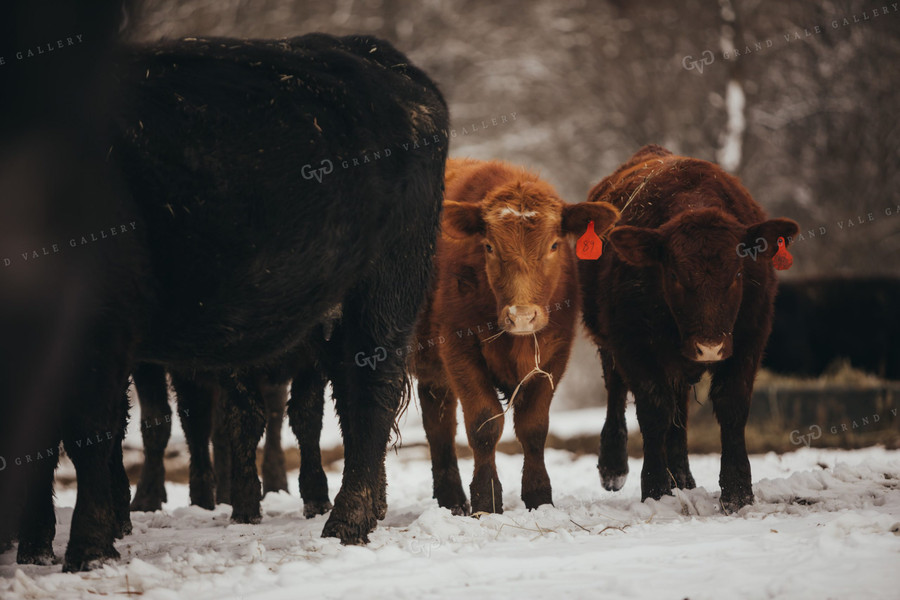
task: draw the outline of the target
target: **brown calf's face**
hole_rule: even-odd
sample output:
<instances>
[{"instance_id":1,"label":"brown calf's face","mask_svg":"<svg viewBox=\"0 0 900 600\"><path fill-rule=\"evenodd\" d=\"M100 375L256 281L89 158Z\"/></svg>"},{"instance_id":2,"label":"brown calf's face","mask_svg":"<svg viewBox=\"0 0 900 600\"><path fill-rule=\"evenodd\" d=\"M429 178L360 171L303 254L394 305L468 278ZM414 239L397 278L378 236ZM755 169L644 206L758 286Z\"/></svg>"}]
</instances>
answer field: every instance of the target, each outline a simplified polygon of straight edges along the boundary
<instances>
[{"instance_id":1,"label":"brown calf's face","mask_svg":"<svg viewBox=\"0 0 900 600\"><path fill-rule=\"evenodd\" d=\"M681 340L681 354L691 361L711 363L729 358L733 352L733 331L742 300L745 282L744 270L752 260L769 261L777 249L777 237L792 238L798 231L797 223L787 219L772 219L746 228L717 209L705 209L680 215L659 229L620 226L612 231L610 239L620 257L634 266L656 268L665 300L677 325ZM756 256L740 256L736 249L756 244L760 248L759 238L766 239L768 247Z\"/></svg>"},{"instance_id":2,"label":"brown calf's face","mask_svg":"<svg viewBox=\"0 0 900 600\"><path fill-rule=\"evenodd\" d=\"M507 184L496 189L479 204L445 201L443 227L453 237L478 236L483 246L486 276L497 303L498 325L510 334L525 335L539 331L549 323L547 307L558 285L565 265L562 261L573 260L565 238L567 234L583 234L592 219L599 234L618 219L618 210L606 203L586 203L570 205L560 200L548 184L538 181L523 181Z\"/></svg>"}]
</instances>

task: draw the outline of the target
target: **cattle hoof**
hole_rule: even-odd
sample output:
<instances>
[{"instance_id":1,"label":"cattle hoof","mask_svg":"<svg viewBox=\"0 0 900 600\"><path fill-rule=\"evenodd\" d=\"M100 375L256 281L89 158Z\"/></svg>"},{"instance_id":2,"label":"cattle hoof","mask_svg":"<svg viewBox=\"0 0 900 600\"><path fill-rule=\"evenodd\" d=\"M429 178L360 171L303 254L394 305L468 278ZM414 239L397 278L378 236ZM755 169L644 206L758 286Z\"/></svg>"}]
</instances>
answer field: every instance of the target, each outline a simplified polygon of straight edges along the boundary
<instances>
[{"instance_id":1,"label":"cattle hoof","mask_svg":"<svg viewBox=\"0 0 900 600\"><path fill-rule=\"evenodd\" d=\"M154 497L141 495L136 494L130 505L130 511L154 512L161 509L164 499L158 496Z\"/></svg>"},{"instance_id":2,"label":"cattle hoof","mask_svg":"<svg viewBox=\"0 0 900 600\"><path fill-rule=\"evenodd\" d=\"M16 562L21 565L27 564L45 566L53 565L58 563L58 559L53 552L52 549L32 550L25 548L20 544L17 553Z\"/></svg>"},{"instance_id":3,"label":"cattle hoof","mask_svg":"<svg viewBox=\"0 0 900 600\"><path fill-rule=\"evenodd\" d=\"M553 505L552 498L552 491L547 487L546 489L532 491L522 494L522 498L527 509L529 510L533 510L543 505Z\"/></svg>"},{"instance_id":4,"label":"cattle hoof","mask_svg":"<svg viewBox=\"0 0 900 600\"><path fill-rule=\"evenodd\" d=\"M335 518L333 512L322 531L322 537L334 537L340 539L341 545L365 545L369 543L368 532L374 529L374 524L372 527L341 521Z\"/></svg>"},{"instance_id":5,"label":"cattle hoof","mask_svg":"<svg viewBox=\"0 0 900 600\"><path fill-rule=\"evenodd\" d=\"M81 551L70 549L67 551L63 568L63 572L79 572L90 571L98 568L104 564L119 558L119 554L111 544L102 550L87 550Z\"/></svg>"},{"instance_id":6,"label":"cattle hoof","mask_svg":"<svg viewBox=\"0 0 900 600\"><path fill-rule=\"evenodd\" d=\"M238 511L237 509L233 509L231 520L233 523L240 524L259 524L261 521L261 516L258 510L255 512L250 512Z\"/></svg>"},{"instance_id":7,"label":"cattle hoof","mask_svg":"<svg viewBox=\"0 0 900 600\"><path fill-rule=\"evenodd\" d=\"M312 501L304 502L303 511L305 518L309 519L319 515L327 514L334 507L330 501L326 500L327 501Z\"/></svg>"},{"instance_id":8,"label":"cattle hoof","mask_svg":"<svg viewBox=\"0 0 900 600\"><path fill-rule=\"evenodd\" d=\"M609 491L618 491L623 488L628 476L627 470L625 473L615 473L607 471L601 468L600 470L601 480L603 488Z\"/></svg>"},{"instance_id":9,"label":"cattle hoof","mask_svg":"<svg viewBox=\"0 0 900 600\"><path fill-rule=\"evenodd\" d=\"M446 507L450 509L452 516L467 516L470 514L471 510L469 503L465 502L465 504Z\"/></svg>"},{"instance_id":10,"label":"cattle hoof","mask_svg":"<svg viewBox=\"0 0 900 600\"><path fill-rule=\"evenodd\" d=\"M129 517L118 524L116 533L115 537L118 539L121 539L133 532L133 526Z\"/></svg>"},{"instance_id":11,"label":"cattle hoof","mask_svg":"<svg viewBox=\"0 0 900 600\"><path fill-rule=\"evenodd\" d=\"M215 507L215 502L213 493L210 490L209 494L202 494L195 498L192 494L191 501L191 505L196 506L208 510L213 510Z\"/></svg>"},{"instance_id":12,"label":"cattle hoof","mask_svg":"<svg viewBox=\"0 0 900 600\"><path fill-rule=\"evenodd\" d=\"M748 491L729 493L723 491L720 497L720 503L725 514L732 514L738 511L745 506L753 504L754 498L752 491Z\"/></svg>"}]
</instances>

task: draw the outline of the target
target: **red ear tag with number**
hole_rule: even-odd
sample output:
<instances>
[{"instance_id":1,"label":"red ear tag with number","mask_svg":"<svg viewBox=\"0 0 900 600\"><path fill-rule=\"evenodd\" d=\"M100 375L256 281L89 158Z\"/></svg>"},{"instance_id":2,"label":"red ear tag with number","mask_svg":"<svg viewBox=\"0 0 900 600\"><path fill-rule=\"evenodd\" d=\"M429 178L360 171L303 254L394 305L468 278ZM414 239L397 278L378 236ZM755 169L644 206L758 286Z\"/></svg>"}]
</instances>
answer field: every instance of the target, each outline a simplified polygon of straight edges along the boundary
<instances>
[{"instance_id":1,"label":"red ear tag with number","mask_svg":"<svg viewBox=\"0 0 900 600\"><path fill-rule=\"evenodd\" d=\"M580 259L587 260L596 260L602 255L602 240L596 234L594 228L594 222L590 220L585 233L578 240L576 246L576 254Z\"/></svg>"},{"instance_id":2,"label":"red ear tag with number","mask_svg":"<svg viewBox=\"0 0 900 600\"><path fill-rule=\"evenodd\" d=\"M787 250L784 238L780 236L777 241L778 249L773 259L774 268L778 270L787 270L792 266L793 262L792 256Z\"/></svg>"}]
</instances>

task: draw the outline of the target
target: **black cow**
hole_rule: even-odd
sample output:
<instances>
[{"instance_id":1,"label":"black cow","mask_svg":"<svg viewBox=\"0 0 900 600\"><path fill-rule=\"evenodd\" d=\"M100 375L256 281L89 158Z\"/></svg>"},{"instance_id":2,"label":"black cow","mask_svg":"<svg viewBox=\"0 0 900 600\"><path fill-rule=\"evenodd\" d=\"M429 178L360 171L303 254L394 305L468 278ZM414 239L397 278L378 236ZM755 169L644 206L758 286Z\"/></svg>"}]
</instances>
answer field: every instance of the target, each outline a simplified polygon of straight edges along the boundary
<instances>
[{"instance_id":1,"label":"black cow","mask_svg":"<svg viewBox=\"0 0 900 600\"><path fill-rule=\"evenodd\" d=\"M174 368L228 372L235 382L226 412L236 465L232 472L233 519L250 523L258 518L259 484L252 458L265 421L259 396L250 391L260 370L294 367L295 373L312 371L307 343L338 305L343 313L328 343L328 366L345 441L345 479L322 535L362 544L384 511L384 457L390 429L410 381L401 357L389 357L375 370L358 368L353 356L380 347L401 347L409 337L430 277L439 217L448 120L446 105L434 84L388 43L369 37L338 38L316 34L284 41L186 40L124 50L117 61L116 78L121 100L106 159L122 173L130 195L110 194L121 213L104 212L84 202L78 206L86 233L107 226L112 217L134 225L133 233L95 243L93 269L78 274L94 303L74 319L73 347L63 349L60 362L73 374L58 394L67 411L62 436L76 466L79 487L65 569L89 569L96 560L118 556L112 539L128 529L128 490L120 455L128 374L138 360ZM76 443L96 432L111 432L87 448ZM18 422L27 424L35 416L26 409ZM46 440L53 439L54 428L40 427Z\"/></svg>"},{"instance_id":2,"label":"black cow","mask_svg":"<svg viewBox=\"0 0 900 600\"><path fill-rule=\"evenodd\" d=\"M900 314L897 309L900 304L900 279L885 277L866 278L820 278L786 281L780 284L776 295L773 325L761 366L779 373L806 376L820 376L834 360L847 359L852 366L889 379L900 379Z\"/></svg>"}]
</instances>

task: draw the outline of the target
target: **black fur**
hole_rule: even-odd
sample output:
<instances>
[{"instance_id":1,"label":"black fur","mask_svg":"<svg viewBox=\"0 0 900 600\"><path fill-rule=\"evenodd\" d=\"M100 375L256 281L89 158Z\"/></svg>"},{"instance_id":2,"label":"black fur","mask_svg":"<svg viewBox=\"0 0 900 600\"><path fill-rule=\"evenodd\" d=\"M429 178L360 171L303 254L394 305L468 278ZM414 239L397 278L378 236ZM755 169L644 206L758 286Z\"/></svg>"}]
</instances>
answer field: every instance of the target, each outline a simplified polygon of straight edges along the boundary
<instances>
[{"instance_id":1,"label":"black fur","mask_svg":"<svg viewBox=\"0 0 900 600\"><path fill-rule=\"evenodd\" d=\"M103 452L115 462L114 447L121 437L127 376L138 360L176 368L230 372L236 383L225 418L234 441L232 492L236 519L253 521L254 497L258 511L259 483L250 456L261 434L265 416L258 400L248 393L256 371L282 366L337 305L344 313L329 342L334 366L330 374L345 441L345 478L323 534L362 544L384 510L384 456L390 430L408 382L403 359L390 354L375 370L360 368L353 359L357 353L405 345L430 278L439 217L448 123L446 105L434 84L386 42L366 37L337 38L316 34L281 42L224 40L174 42L125 50L115 73L121 100L113 132L116 139L103 158L122 172L131 196L108 194L121 213L82 201L78 206L84 231L101 228L113 216L134 226L134 234L98 244L87 267L69 274L94 301L69 319L77 329L56 368L69 367L71 399L57 392L68 411L79 416L67 423L66 445L78 471L79 493L66 560L67 570L90 568L95 560L117 556L112 539L128 529L122 518L119 471L95 449L68 447L85 431L114 432ZM317 166L330 159L335 170L320 180L303 177L304 165ZM20 404L19 424L35 419L30 406ZM370 161L344 169L340 162L369 156ZM60 330L47 326L42 351ZM47 203L55 209L63 200L53 196ZM30 354L27 371L41 362Z\"/></svg>"}]
</instances>

